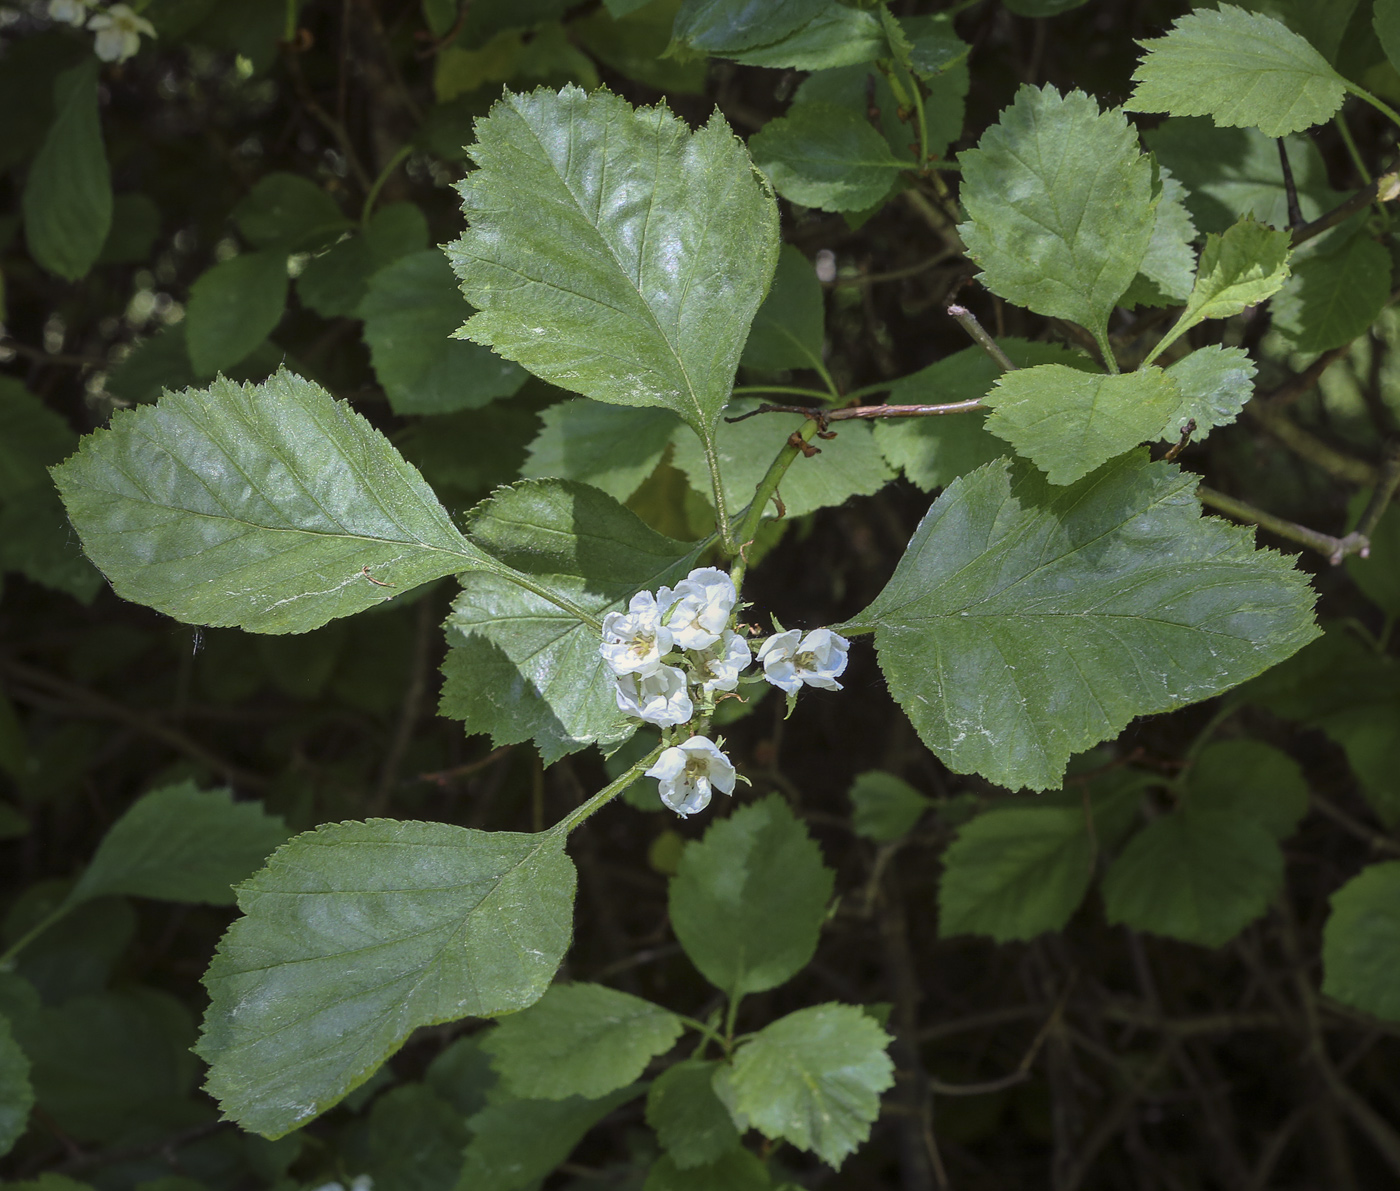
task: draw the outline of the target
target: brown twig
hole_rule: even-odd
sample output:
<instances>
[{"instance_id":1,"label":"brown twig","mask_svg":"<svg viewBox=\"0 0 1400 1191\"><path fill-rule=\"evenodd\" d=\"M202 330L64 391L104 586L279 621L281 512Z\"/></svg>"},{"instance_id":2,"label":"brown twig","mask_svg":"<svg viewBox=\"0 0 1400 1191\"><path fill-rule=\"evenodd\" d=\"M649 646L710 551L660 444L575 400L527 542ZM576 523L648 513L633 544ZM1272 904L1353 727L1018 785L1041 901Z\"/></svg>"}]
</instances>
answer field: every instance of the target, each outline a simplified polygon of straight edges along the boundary
<instances>
[{"instance_id":1,"label":"brown twig","mask_svg":"<svg viewBox=\"0 0 1400 1191\"><path fill-rule=\"evenodd\" d=\"M1362 486L1376 485L1378 478L1378 469L1373 465L1336 449L1298 425L1286 412L1267 403L1251 402L1244 407L1246 414L1261 424L1265 430L1297 454L1341 482Z\"/></svg>"},{"instance_id":2,"label":"brown twig","mask_svg":"<svg viewBox=\"0 0 1400 1191\"><path fill-rule=\"evenodd\" d=\"M723 419L730 424L764 413L792 413L818 420L820 433L824 432L828 423L854 419L898 418L935 416L979 411L986 408L978 398L960 402L944 404L872 405L847 407L842 409L830 410L806 406L763 403L747 413Z\"/></svg>"},{"instance_id":3,"label":"brown twig","mask_svg":"<svg viewBox=\"0 0 1400 1191\"><path fill-rule=\"evenodd\" d=\"M1355 553L1365 554L1369 549L1369 539L1356 532L1338 538L1274 515L1247 503L1200 484L1197 494L1202 503L1238 520L1254 524L1277 535L1323 554L1332 565L1339 565L1346 556Z\"/></svg>"},{"instance_id":4,"label":"brown twig","mask_svg":"<svg viewBox=\"0 0 1400 1191\"><path fill-rule=\"evenodd\" d=\"M1292 245L1296 247L1338 225L1375 202L1388 202L1400 197L1400 172L1393 172L1382 176L1317 219L1301 225L1301 212L1297 215L1292 237ZM1293 208L1290 204L1290 221L1294 222ZM1280 140L1280 152L1282 157L1282 144Z\"/></svg>"},{"instance_id":5,"label":"brown twig","mask_svg":"<svg viewBox=\"0 0 1400 1191\"><path fill-rule=\"evenodd\" d=\"M948 315L958 321L971 338L993 359L1004 372L1013 370L1017 367L975 317L966 307L956 303L949 303L945 308Z\"/></svg>"},{"instance_id":6,"label":"brown twig","mask_svg":"<svg viewBox=\"0 0 1400 1191\"><path fill-rule=\"evenodd\" d=\"M1292 377L1266 395L1257 398L1247 408L1267 406L1277 409L1295 401L1316 387L1323 373L1334 363L1348 354L1352 343L1348 343L1325 352L1303 371Z\"/></svg>"}]
</instances>

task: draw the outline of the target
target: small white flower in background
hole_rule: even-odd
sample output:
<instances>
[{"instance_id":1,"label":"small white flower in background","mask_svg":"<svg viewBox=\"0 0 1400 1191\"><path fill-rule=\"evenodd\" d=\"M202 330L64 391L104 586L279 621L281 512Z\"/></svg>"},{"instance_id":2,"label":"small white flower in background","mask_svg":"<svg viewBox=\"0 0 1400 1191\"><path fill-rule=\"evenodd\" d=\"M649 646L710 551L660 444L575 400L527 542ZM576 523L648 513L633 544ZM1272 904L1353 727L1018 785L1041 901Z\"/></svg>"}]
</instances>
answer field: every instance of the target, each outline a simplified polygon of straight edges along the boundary
<instances>
[{"instance_id":1,"label":"small white flower in background","mask_svg":"<svg viewBox=\"0 0 1400 1191\"><path fill-rule=\"evenodd\" d=\"M847 663L848 640L823 627L802 635L801 630L791 630L776 634L765 641L758 651L758 660L763 665L766 679L789 694L795 694L803 684L831 690L843 689L834 679L845 671Z\"/></svg>"},{"instance_id":2,"label":"small white flower in background","mask_svg":"<svg viewBox=\"0 0 1400 1191\"><path fill-rule=\"evenodd\" d=\"M735 768L714 743L706 737L694 736L679 745L665 749L645 775L658 778L660 797L667 806L683 817L704 809L710 801L713 790L732 795L736 777Z\"/></svg>"},{"instance_id":3,"label":"small white flower in background","mask_svg":"<svg viewBox=\"0 0 1400 1191\"><path fill-rule=\"evenodd\" d=\"M737 687L739 675L751 664L752 652L746 641L735 632L727 629L718 641L706 649L692 652L692 657L695 664L694 672L704 689L710 691L733 691Z\"/></svg>"},{"instance_id":4,"label":"small white flower in background","mask_svg":"<svg viewBox=\"0 0 1400 1191\"><path fill-rule=\"evenodd\" d=\"M727 626L730 615L737 601L737 593L728 574L716 568L709 567L695 569L673 589L665 587L659 588L656 599L662 610L663 621L671 631L676 644L687 650L705 649L717 641Z\"/></svg>"},{"instance_id":5,"label":"small white flower in background","mask_svg":"<svg viewBox=\"0 0 1400 1191\"><path fill-rule=\"evenodd\" d=\"M105 62L122 62L132 57L139 51L141 34L153 38L157 35L154 27L125 4L114 4L104 12L93 15L87 24L87 28L97 32L94 49L97 56Z\"/></svg>"},{"instance_id":6,"label":"small white flower in background","mask_svg":"<svg viewBox=\"0 0 1400 1191\"><path fill-rule=\"evenodd\" d=\"M616 699L619 709L628 714L660 726L674 726L687 722L693 715L693 703L687 691L685 674L677 668L661 665L649 674L630 673L619 675L616 681Z\"/></svg>"},{"instance_id":7,"label":"small white flower in background","mask_svg":"<svg viewBox=\"0 0 1400 1191\"><path fill-rule=\"evenodd\" d=\"M82 26L88 18L89 12L86 0L49 0L47 12L50 18L54 20L78 27Z\"/></svg>"},{"instance_id":8,"label":"small white flower in background","mask_svg":"<svg viewBox=\"0 0 1400 1191\"><path fill-rule=\"evenodd\" d=\"M615 674L650 673L659 667L661 658L672 648L672 634L661 622L661 610L651 592L640 592L632 597L627 613L613 612L606 615L602 623L603 641L599 652Z\"/></svg>"}]
</instances>

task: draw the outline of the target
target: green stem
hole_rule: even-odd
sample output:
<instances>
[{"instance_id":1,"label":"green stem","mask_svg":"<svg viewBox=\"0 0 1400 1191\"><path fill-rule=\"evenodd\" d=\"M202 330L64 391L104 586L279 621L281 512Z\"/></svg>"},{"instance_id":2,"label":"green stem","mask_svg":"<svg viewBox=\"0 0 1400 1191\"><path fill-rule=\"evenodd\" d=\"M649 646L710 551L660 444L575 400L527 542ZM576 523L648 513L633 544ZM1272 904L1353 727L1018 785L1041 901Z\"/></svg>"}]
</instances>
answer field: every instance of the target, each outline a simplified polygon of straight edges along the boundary
<instances>
[{"instance_id":1,"label":"green stem","mask_svg":"<svg viewBox=\"0 0 1400 1191\"><path fill-rule=\"evenodd\" d=\"M1384 115L1400 129L1400 115L1394 110L1360 86L1348 80L1343 80L1343 84L1346 90L1357 97L1370 104Z\"/></svg>"},{"instance_id":2,"label":"green stem","mask_svg":"<svg viewBox=\"0 0 1400 1191\"><path fill-rule=\"evenodd\" d=\"M34 939L67 914L76 903L71 903L65 900L24 934L0 955L0 971L10 971L14 958Z\"/></svg>"},{"instance_id":3,"label":"green stem","mask_svg":"<svg viewBox=\"0 0 1400 1191\"><path fill-rule=\"evenodd\" d=\"M553 826L544 834L566 836L596 812L624 791L654 763L665 747L664 743L658 745L622 775Z\"/></svg>"},{"instance_id":4,"label":"green stem","mask_svg":"<svg viewBox=\"0 0 1400 1191\"><path fill-rule=\"evenodd\" d=\"M297 30L298 0L286 0L283 41L288 44L293 43L296 38Z\"/></svg>"},{"instance_id":5,"label":"green stem","mask_svg":"<svg viewBox=\"0 0 1400 1191\"><path fill-rule=\"evenodd\" d=\"M769 385L736 386L732 391L732 395L775 394L783 394L810 397L824 402L831 400L830 395L819 390L791 386Z\"/></svg>"},{"instance_id":6,"label":"green stem","mask_svg":"<svg viewBox=\"0 0 1400 1191\"><path fill-rule=\"evenodd\" d=\"M799 430L790 435L756 488L754 497L744 515L739 528L740 549L734 552L738 556L731 569L731 577L737 591L741 587L747 564L742 552L742 547L753 541L768 501L772 498L788 468L819 428L820 422L814 418L808 418Z\"/></svg>"},{"instance_id":7,"label":"green stem","mask_svg":"<svg viewBox=\"0 0 1400 1191\"><path fill-rule=\"evenodd\" d=\"M674 1015L685 1025L698 1032L704 1037L715 1043L727 1056L731 1050L731 1044L725 1036L707 1024L696 1019L683 1014Z\"/></svg>"},{"instance_id":8,"label":"green stem","mask_svg":"<svg viewBox=\"0 0 1400 1191\"><path fill-rule=\"evenodd\" d=\"M731 557L738 553L738 547L734 541L723 485L718 457L712 437L706 437L701 440L712 488L716 518L716 527L725 554Z\"/></svg>"},{"instance_id":9,"label":"green stem","mask_svg":"<svg viewBox=\"0 0 1400 1191\"><path fill-rule=\"evenodd\" d=\"M362 228L368 228L375 204L381 190L393 172L410 154L413 148L409 145L404 145L397 150L374 180L368 192L362 209L361 222Z\"/></svg>"},{"instance_id":10,"label":"green stem","mask_svg":"<svg viewBox=\"0 0 1400 1191\"><path fill-rule=\"evenodd\" d=\"M1230 718L1238 709L1238 705L1227 702L1221 706L1193 740L1183 756L1183 775L1224 721Z\"/></svg>"},{"instance_id":11,"label":"green stem","mask_svg":"<svg viewBox=\"0 0 1400 1191\"><path fill-rule=\"evenodd\" d=\"M1340 109L1334 117L1334 122L1357 171L1365 183L1369 184L1372 179L1343 115Z\"/></svg>"},{"instance_id":12,"label":"green stem","mask_svg":"<svg viewBox=\"0 0 1400 1191\"><path fill-rule=\"evenodd\" d=\"M732 1044L739 1006L742 1000L742 995L731 995L726 1014L724 1033L727 1042L726 1053Z\"/></svg>"},{"instance_id":13,"label":"green stem","mask_svg":"<svg viewBox=\"0 0 1400 1191\"><path fill-rule=\"evenodd\" d=\"M1345 538L1339 539L1280 517L1200 484L1196 492L1201 503L1236 519L1257 525L1286 539L1312 549L1326 556L1333 565L1337 565L1349 554L1359 552L1367 547L1367 539L1359 533L1348 534Z\"/></svg>"}]
</instances>

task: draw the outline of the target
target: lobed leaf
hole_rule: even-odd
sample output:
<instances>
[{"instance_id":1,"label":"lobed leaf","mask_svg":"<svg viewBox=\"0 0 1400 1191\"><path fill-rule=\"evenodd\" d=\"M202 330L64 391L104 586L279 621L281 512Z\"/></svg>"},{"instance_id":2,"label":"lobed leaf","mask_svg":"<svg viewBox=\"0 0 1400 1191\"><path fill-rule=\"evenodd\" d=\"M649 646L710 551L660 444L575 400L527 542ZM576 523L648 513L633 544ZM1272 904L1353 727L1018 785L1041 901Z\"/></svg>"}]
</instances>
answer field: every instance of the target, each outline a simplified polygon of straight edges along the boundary
<instances>
[{"instance_id":1,"label":"lobed leaf","mask_svg":"<svg viewBox=\"0 0 1400 1191\"><path fill-rule=\"evenodd\" d=\"M1193 245L1198 233L1186 204L1186 189L1163 165L1158 171L1162 189L1158 202L1151 240L1136 277L1121 301L1123 307L1172 305L1185 300L1190 293L1194 282L1196 256Z\"/></svg>"}]
</instances>

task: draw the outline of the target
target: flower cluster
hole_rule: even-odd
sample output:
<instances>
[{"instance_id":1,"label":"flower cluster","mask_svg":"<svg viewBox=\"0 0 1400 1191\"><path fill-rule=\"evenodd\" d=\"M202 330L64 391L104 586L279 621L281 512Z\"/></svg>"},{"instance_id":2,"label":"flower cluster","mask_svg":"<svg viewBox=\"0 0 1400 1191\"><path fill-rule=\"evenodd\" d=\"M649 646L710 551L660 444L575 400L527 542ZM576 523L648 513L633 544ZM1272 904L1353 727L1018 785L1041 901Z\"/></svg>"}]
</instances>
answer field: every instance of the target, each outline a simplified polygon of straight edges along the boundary
<instances>
[{"instance_id":1,"label":"flower cluster","mask_svg":"<svg viewBox=\"0 0 1400 1191\"><path fill-rule=\"evenodd\" d=\"M119 3L102 8L92 0L48 0L48 14L51 19L77 27L85 27L95 32L94 51L101 60L120 63L134 56L139 51L141 35L155 38L157 32L150 23L125 4Z\"/></svg>"},{"instance_id":2,"label":"flower cluster","mask_svg":"<svg viewBox=\"0 0 1400 1191\"><path fill-rule=\"evenodd\" d=\"M697 568L675 586L634 594L625 612L610 612L603 620L600 654L614 673L616 705L627 714L669 730L692 722L699 707L703 724L719 696L734 692L754 657L746 640L732 626L738 596L730 576L715 567ZM764 642L757 655L767 681L794 696L803 684L839 691L838 677L846 667L849 642L824 627L804 634L798 630L780 632ZM703 735L693 735L684 742L665 749L646 775L658 778L662 801L682 817L703 810L715 790L731 794L736 778L734 767L714 743Z\"/></svg>"}]
</instances>

